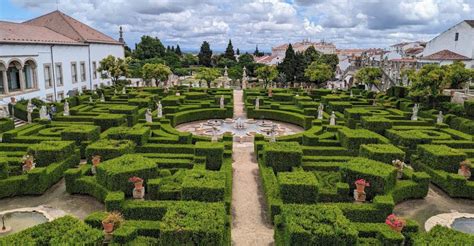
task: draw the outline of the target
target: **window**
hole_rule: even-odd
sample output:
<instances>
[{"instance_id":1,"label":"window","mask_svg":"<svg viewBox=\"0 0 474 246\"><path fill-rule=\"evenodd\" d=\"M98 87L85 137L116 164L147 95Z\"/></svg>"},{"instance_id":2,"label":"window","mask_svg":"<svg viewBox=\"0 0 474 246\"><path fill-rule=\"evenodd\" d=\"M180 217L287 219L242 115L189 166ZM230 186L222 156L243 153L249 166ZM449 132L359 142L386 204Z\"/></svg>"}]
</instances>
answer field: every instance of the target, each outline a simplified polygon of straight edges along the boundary
<instances>
[{"instance_id":1,"label":"window","mask_svg":"<svg viewBox=\"0 0 474 246\"><path fill-rule=\"evenodd\" d=\"M86 75L85 64L86 63L82 62L81 61L80 66L81 82L87 81L86 80Z\"/></svg>"},{"instance_id":2,"label":"window","mask_svg":"<svg viewBox=\"0 0 474 246\"><path fill-rule=\"evenodd\" d=\"M51 67L50 64L44 64L44 71L45 87L48 88L49 88L53 86L52 81L51 71Z\"/></svg>"},{"instance_id":3,"label":"window","mask_svg":"<svg viewBox=\"0 0 474 246\"><path fill-rule=\"evenodd\" d=\"M459 34L457 31L455 34L455 41L458 41L459 39Z\"/></svg>"},{"instance_id":4,"label":"window","mask_svg":"<svg viewBox=\"0 0 474 246\"><path fill-rule=\"evenodd\" d=\"M60 101L64 99L64 93L62 90L60 93L59 91L57 97L58 101Z\"/></svg>"},{"instance_id":5,"label":"window","mask_svg":"<svg viewBox=\"0 0 474 246\"><path fill-rule=\"evenodd\" d=\"M74 61L72 64L71 62L71 71L72 79L72 83L76 83L78 82L77 71L77 65Z\"/></svg>"},{"instance_id":6,"label":"window","mask_svg":"<svg viewBox=\"0 0 474 246\"><path fill-rule=\"evenodd\" d=\"M97 79L97 63L95 61L92 63L93 67L93 79Z\"/></svg>"},{"instance_id":7,"label":"window","mask_svg":"<svg viewBox=\"0 0 474 246\"><path fill-rule=\"evenodd\" d=\"M46 100L50 102L53 102L53 94L50 94L46 95Z\"/></svg>"},{"instance_id":8,"label":"window","mask_svg":"<svg viewBox=\"0 0 474 246\"><path fill-rule=\"evenodd\" d=\"M56 82L57 86L62 86L63 84L63 76L62 65L61 63L57 63L55 66L56 78Z\"/></svg>"}]
</instances>

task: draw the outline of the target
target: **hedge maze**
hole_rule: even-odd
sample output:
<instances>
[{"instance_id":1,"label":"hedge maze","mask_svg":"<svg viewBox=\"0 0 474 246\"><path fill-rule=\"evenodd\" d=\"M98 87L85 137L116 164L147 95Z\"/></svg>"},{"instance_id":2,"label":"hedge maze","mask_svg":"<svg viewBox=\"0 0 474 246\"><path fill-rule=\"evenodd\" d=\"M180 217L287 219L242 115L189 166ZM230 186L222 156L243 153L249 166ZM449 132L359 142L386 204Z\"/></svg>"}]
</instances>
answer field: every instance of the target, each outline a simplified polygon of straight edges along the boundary
<instances>
[{"instance_id":1,"label":"hedge maze","mask_svg":"<svg viewBox=\"0 0 474 246\"><path fill-rule=\"evenodd\" d=\"M126 222L114 232L114 243L137 243L171 245L179 245L191 242L201 245L230 245L230 236L232 173L232 137L225 135L218 143L211 143L209 138L176 131L173 126L185 122L213 118L231 118L233 114L232 90L214 89L209 90L176 88L167 91L157 88L127 89L127 94L113 93L121 89L105 88L93 93L87 93L67 99L70 106L70 116L64 116L62 112L64 102L56 104L58 111L51 120L39 120L37 110L33 113L34 123L4 132L3 141L0 145L0 197L42 193L64 176L68 193L75 194L86 194L94 197L105 204L107 211L117 211L123 214ZM85 229L79 232L92 236L86 242L103 237L101 221L107 216L107 212L98 212L90 215L80 227ZM145 199L134 199L132 192L135 185L128 180L134 176L143 179L145 190ZM36 166L29 171L22 171L22 157L27 154L33 155ZM42 241L26 235L24 240L14 235L0 239L0 243ZM15 107L17 117L26 117L26 101L19 101ZM153 122L145 122L146 108L152 108ZM157 118L157 101L163 105L163 118ZM225 107L221 108L218 103L222 94L225 98ZM69 223L52 222L61 227L77 223L65 221ZM95 166L93 159L100 155L101 162ZM105 103L98 98L103 92L105 96ZM41 102L33 100L39 108ZM50 243L57 239L48 238Z\"/></svg>"},{"instance_id":2,"label":"hedge maze","mask_svg":"<svg viewBox=\"0 0 474 246\"><path fill-rule=\"evenodd\" d=\"M427 236L419 231L416 222L408 220L401 233L396 233L384 222L396 204L408 199L422 198L426 196L430 182L439 187L450 196L474 199L474 178L467 179L457 173L461 162L467 160L474 161L474 150L473 131L458 126L459 116L445 113L443 123L435 122L438 112L434 110L420 110L417 121L411 120L413 103L399 94L400 88L393 88L384 96L353 89L353 97L347 92L334 93L329 90L304 91L296 89L245 90L245 105L250 117L276 120L296 124L305 128L306 132L277 138L277 142L269 143L261 136L256 137L255 146L269 214L275 226L276 245L352 245L356 244L399 245L404 242L422 244ZM361 179L369 183L365 190L365 202L354 202L355 181ZM323 119L317 119L317 109L320 103L325 105ZM393 165L393 160L402 160L410 166L400 169ZM474 238L466 236L457 243L471 244ZM435 235L439 243L451 243L450 239ZM336 117L336 125L330 125L330 118L333 111ZM254 107L257 96L261 102L258 109ZM468 103L465 111L472 111L473 105ZM438 233L449 233L444 231L440 229Z\"/></svg>"}]
</instances>

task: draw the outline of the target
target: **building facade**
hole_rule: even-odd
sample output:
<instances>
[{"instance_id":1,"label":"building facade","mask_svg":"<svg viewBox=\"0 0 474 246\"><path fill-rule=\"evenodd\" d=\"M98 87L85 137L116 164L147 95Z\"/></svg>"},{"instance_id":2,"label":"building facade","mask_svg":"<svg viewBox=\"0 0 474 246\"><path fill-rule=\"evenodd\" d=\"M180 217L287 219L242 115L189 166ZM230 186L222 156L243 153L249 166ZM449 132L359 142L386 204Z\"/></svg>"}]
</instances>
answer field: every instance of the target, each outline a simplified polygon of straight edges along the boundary
<instances>
[{"instance_id":1,"label":"building facade","mask_svg":"<svg viewBox=\"0 0 474 246\"><path fill-rule=\"evenodd\" d=\"M101 79L101 74L97 71L101 60L109 55L124 58L124 44L70 17L59 11L56 11L22 23L0 22L0 98L7 98L14 97L18 99L40 98L50 101L60 101L70 92L96 88L102 84L110 83L110 81Z\"/></svg>"}]
</instances>

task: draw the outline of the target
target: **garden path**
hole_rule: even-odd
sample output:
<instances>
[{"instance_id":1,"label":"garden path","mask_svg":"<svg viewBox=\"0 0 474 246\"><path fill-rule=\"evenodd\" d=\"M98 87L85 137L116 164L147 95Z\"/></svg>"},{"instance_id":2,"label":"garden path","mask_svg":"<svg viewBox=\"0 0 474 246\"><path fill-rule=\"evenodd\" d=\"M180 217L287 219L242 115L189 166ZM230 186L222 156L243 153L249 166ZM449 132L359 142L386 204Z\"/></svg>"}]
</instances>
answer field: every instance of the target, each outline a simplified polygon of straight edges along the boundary
<instances>
[{"instance_id":1,"label":"garden path","mask_svg":"<svg viewBox=\"0 0 474 246\"><path fill-rule=\"evenodd\" d=\"M242 143L234 142L233 147L233 180L232 203L232 245L273 245L273 229L266 215L265 203L258 166L255 155L253 142L248 142ZM234 118L240 117L245 119L246 115L244 111L243 94L243 90L234 90Z\"/></svg>"}]
</instances>

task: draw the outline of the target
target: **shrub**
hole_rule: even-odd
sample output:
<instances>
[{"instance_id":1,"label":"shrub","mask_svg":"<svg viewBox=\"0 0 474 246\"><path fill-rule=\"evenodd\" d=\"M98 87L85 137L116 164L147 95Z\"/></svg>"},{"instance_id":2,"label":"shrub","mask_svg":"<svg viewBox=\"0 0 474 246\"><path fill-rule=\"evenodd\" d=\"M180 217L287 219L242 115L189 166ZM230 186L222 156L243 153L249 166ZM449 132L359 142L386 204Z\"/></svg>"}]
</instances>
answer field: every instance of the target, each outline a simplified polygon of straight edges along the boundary
<instances>
[{"instance_id":1,"label":"shrub","mask_svg":"<svg viewBox=\"0 0 474 246\"><path fill-rule=\"evenodd\" d=\"M357 230L343 214L341 210L334 206L324 205L283 205L281 213L278 219L278 229L275 233L276 238L281 238L282 245L355 245L357 241Z\"/></svg>"},{"instance_id":2,"label":"shrub","mask_svg":"<svg viewBox=\"0 0 474 246\"><path fill-rule=\"evenodd\" d=\"M361 118L361 126L371 131L373 131L379 134L383 134L386 129L388 129L392 128L392 120L390 120L384 117L376 116L366 116Z\"/></svg>"},{"instance_id":3,"label":"shrub","mask_svg":"<svg viewBox=\"0 0 474 246\"><path fill-rule=\"evenodd\" d=\"M75 141L77 145L84 141L95 141L99 139L100 135L100 127L96 126L88 125L74 125L76 126L71 126L64 129L61 133L61 138L62 140L66 140Z\"/></svg>"},{"instance_id":4,"label":"shrub","mask_svg":"<svg viewBox=\"0 0 474 246\"><path fill-rule=\"evenodd\" d=\"M301 147L298 143L294 142L275 142L271 143L265 143L263 150L263 160L266 166L272 167L275 172L291 171L293 167L301 166L302 162L302 158L303 152Z\"/></svg>"},{"instance_id":5,"label":"shrub","mask_svg":"<svg viewBox=\"0 0 474 246\"><path fill-rule=\"evenodd\" d=\"M121 126L121 125L126 123L126 116L121 114L101 114L93 118L94 124L100 126L102 131L104 131L109 128L114 127Z\"/></svg>"},{"instance_id":6,"label":"shrub","mask_svg":"<svg viewBox=\"0 0 474 246\"><path fill-rule=\"evenodd\" d=\"M133 141L136 145L141 146L147 143L149 138L151 134L151 130L150 127L146 127L141 125L136 125L136 126L129 128L131 127L114 127L109 129L104 133L109 137L107 138L118 140L129 140Z\"/></svg>"},{"instance_id":7,"label":"shrub","mask_svg":"<svg viewBox=\"0 0 474 246\"><path fill-rule=\"evenodd\" d=\"M315 177L312 173L308 172L300 172L282 172L278 173L278 183L280 187L280 193L282 200L286 203L316 203L318 196L318 183Z\"/></svg>"},{"instance_id":8,"label":"shrub","mask_svg":"<svg viewBox=\"0 0 474 246\"><path fill-rule=\"evenodd\" d=\"M13 120L9 118L4 118L0 119L0 133L1 133L14 129L15 127Z\"/></svg>"},{"instance_id":9,"label":"shrub","mask_svg":"<svg viewBox=\"0 0 474 246\"><path fill-rule=\"evenodd\" d=\"M193 200L207 202L214 202L223 201L224 197L225 181L225 177L222 172L218 172L201 170L191 170L187 171L182 184L182 198L185 200Z\"/></svg>"},{"instance_id":10,"label":"shrub","mask_svg":"<svg viewBox=\"0 0 474 246\"><path fill-rule=\"evenodd\" d=\"M463 161L467 158L466 154L462 151L451 148L445 145L418 145L417 152L419 157L423 163L435 169L443 170L447 172L453 173L457 173L459 167L459 163Z\"/></svg>"},{"instance_id":11,"label":"shrub","mask_svg":"<svg viewBox=\"0 0 474 246\"><path fill-rule=\"evenodd\" d=\"M36 163L37 167L43 167L55 162L63 161L72 155L74 152L75 147L74 142L70 141L45 141L34 145L29 148L28 152L34 156Z\"/></svg>"},{"instance_id":12,"label":"shrub","mask_svg":"<svg viewBox=\"0 0 474 246\"><path fill-rule=\"evenodd\" d=\"M389 164L391 164L393 160L397 159L403 161L405 158L405 153L400 149L393 145L389 144L369 144L365 145L361 145L360 147L359 154L361 157L365 157L369 159L375 160Z\"/></svg>"},{"instance_id":13,"label":"shrub","mask_svg":"<svg viewBox=\"0 0 474 246\"><path fill-rule=\"evenodd\" d=\"M474 117L474 100L472 99L470 100L468 100L464 102L464 108L467 115L471 117Z\"/></svg>"},{"instance_id":14,"label":"shrub","mask_svg":"<svg viewBox=\"0 0 474 246\"><path fill-rule=\"evenodd\" d=\"M342 146L354 152L358 152L360 145L365 144L369 144L388 143L387 139L380 135L371 131L364 129L356 129L342 128L338 130L338 137L340 141Z\"/></svg>"},{"instance_id":15,"label":"shrub","mask_svg":"<svg viewBox=\"0 0 474 246\"><path fill-rule=\"evenodd\" d=\"M152 178L156 178L158 174L157 168L155 162L149 159L136 154L128 154L117 158L103 162L98 166L96 178L99 184L105 186L108 190L117 191L122 191L127 195L131 195L133 187L133 184L129 182L128 178L135 176L139 177L145 180L145 181Z\"/></svg>"},{"instance_id":16,"label":"shrub","mask_svg":"<svg viewBox=\"0 0 474 246\"><path fill-rule=\"evenodd\" d=\"M451 229L440 225L437 225L428 232L421 233L412 235L411 240L412 245L470 245L474 244L474 236Z\"/></svg>"},{"instance_id":17,"label":"shrub","mask_svg":"<svg viewBox=\"0 0 474 246\"><path fill-rule=\"evenodd\" d=\"M97 155L101 156L101 160L106 160L118 157L125 154L134 153L135 143L129 140L115 140L103 139L86 146L86 155L89 162L91 161L92 156Z\"/></svg>"},{"instance_id":18,"label":"shrub","mask_svg":"<svg viewBox=\"0 0 474 246\"><path fill-rule=\"evenodd\" d=\"M345 165L341 166L342 179L351 186L351 190L355 188L354 182L359 179L364 179L369 182L370 186L366 189L367 197L372 197L377 194L384 194L390 190L395 186L397 169L391 166L373 160L369 160L365 158L358 157L351 160Z\"/></svg>"},{"instance_id":19,"label":"shrub","mask_svg":"<svg viewBox=\"0 0 474 246\"><path fill-rule=\"evenodd\" d=\"M224 151L224 146L222 143L204 142L197 142L195 146L195 155L198 156L205 156L206 158L206 169L211 170L220 170L222 164Z\"/></svg>"}]
</instances>

